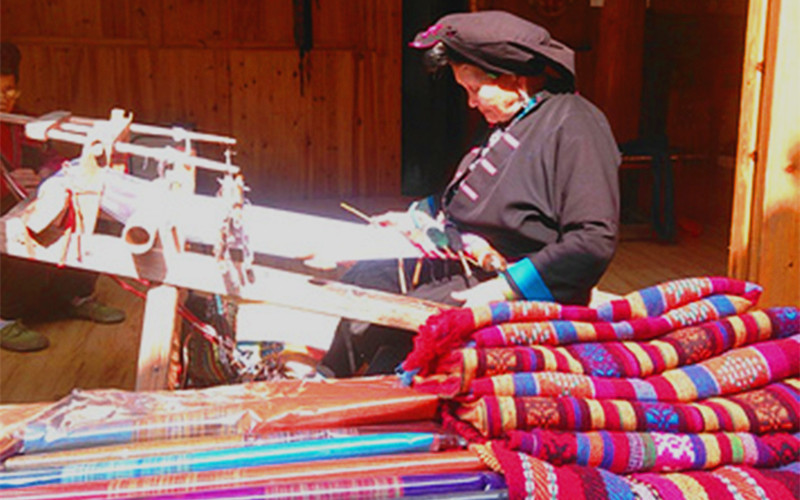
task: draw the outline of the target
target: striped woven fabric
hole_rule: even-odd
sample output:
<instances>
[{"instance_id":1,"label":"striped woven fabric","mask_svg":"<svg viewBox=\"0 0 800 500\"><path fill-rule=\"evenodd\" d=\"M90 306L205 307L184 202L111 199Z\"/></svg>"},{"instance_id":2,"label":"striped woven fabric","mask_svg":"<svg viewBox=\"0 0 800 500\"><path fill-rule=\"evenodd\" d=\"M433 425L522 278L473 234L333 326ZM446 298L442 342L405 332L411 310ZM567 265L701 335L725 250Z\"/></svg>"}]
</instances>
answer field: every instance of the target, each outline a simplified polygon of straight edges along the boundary
<instances>
[{"instance_id":1,"label":"striped woven fabric","mask_svg":"<svg viewBox=\"0 0 800 500\"><path fill-rule=\"evenodd\" d=\"M415 389L449 398L443 419L447 425L469 439L487 465L504 473L511 498L714 498L793 498L798 489L797 463L800 453L800 313L796 306L750 311L762 290L754 284L722 278L696 278L671 282L637 292L591 309L540 303L498 303L473 309L449 311L430 319L421 329L412 354L402 366L406 382L412 376Z\"/></svg>"},{"instance_id":2,"label":"striped woven fabric","mask_svg":"<svg viewBox=\"0 0 800 500\"><path fill-rule=\"evenodd\" d=\"M724 295L715 295L670 310L658 316L613 322L588 322L565 320L557 320L530 322L508 322L479 329L471 336L477 345L487 347L511 345L565 345L577 342L611 341L618 340L645 340L654 338L672 331L678 328L696 325L747 311L753 303L743 297Z\"/></svg>"},{"instance_id":3,"label":"striped woven fabric","mask_svg":"<svg viewBox=\"0 0 800 500\"><path fill-rule=\"evenodd\" d=\"M413 453L277 465L231 468L222 470L117 479L110 479L79 483L55 484L4 490L1 498L8 500L37 500L59 498L76 500L121 499L139 499L190 492L201 492L226 488L257 487L283 482L306 483L315 481L399 475L431 474L485 471L487 467L474 452L463 450L428 453Z\"/></svg>"},{"instance_id":4,"label":"striped woven fabric","mask_svg":"<svg viewBox=\"0 0 800 500\"><path fill-rule=\"evenodd\" d=\"M146 441L246 434L265 434L279 431L413 421L434 417L438 404L437 397L397 386L393 376L341 380L334 384L309 383L303 380L284 380L224 386L192 391L168 392L131 392L114 390L76 391L54 405L22 430L23 450L27 453Z\"/></svg>"},{"instance_id":5,"label":"striped woven fabric","mask_svg":"<svg viewBox=\"0 0 800 500\"><path fill-rule=\"evenodd\" d=\"M486 437L499 439L506 431L540 428L559 430L603 430L695 433L704 432L748 432L758 434L773 432L797 432L800 425L800 379L793 378L771 384L763 388L723 397L716 397L693 403L644 402L615 399L600 400L588 398L564 397L530 397L484 396L474 401L461 404L456 411L458 418L468 422Z\"/></svg>"},{"instance_id":6,"label":"striped woven fabric","mask_svg":"<svg viewBox=\"0 0 800 500\"><path fill-rule=\"evenodd\" d=\"M797 462L780 468L760 469L745 466L729 465L710 470L664 473L639 473L620 475L601 468L576 465L554 465L525 453L511 451L496 443L474 446L487 464L504 473L509 489L509 499L531 498L563 498L573 500L636 499L642 498L680 500L711 499L715 500L768 499L794 499L800 489L800 466Z\"/></svg>"},{"instance_id":7,"label":"striped woven fabric","mask_svg":"<svg viewBox=\"0 0 800 500\"><path fill-rule=\"evenodd\" d=\"M505 480L495 472L474 472L472 473L460 473L389 476L372 476L353 478L337 478L325 480L313 480L305 482L276 482L259 486L225 488L191 493L181 493L152 497L148 500L210 500L214 499L237 500L272 499L365 499L418 497L437 498L460 494L467 496L491 491L506 490Z\"/></svg>"},{"instance_id":8,"label":"striped woven fabric","mask_svg":"<svg viewBox=\"0 0 800 500\"><path fill-rule=\"evenodd\" d=\"M773 340L734 350L700 363L667 371L662 374L643 379L631 378L603 378L570 373L550 372L533 372L509 374L477 379L470 385L469 394L478 396L485 395L510 396L569 396L599 399L621 399L645 401L679 402L689 402L716 396L733 394L758 388L787 378L800 376L800 334L786 339Z\"/></svg>"},{"instance_id":9,"label":"striped woven fabric","mask_svg":"<svg viewBox=\"0 0 800 500\"><path fill-rule=\"evenodd\" d=\"M231 448L103 462L77 463L59 467L38 468L0 473L0 490L23 487L152 476L161 476L189 472L202 472L224 470L239 467L253 467L277 464L297 463L358 457L372 457L395 454L429 451L434 451L439 439L434 433L410 432L361 435Z\"/></svg>"},{"instance_id":10,"label":"striped woven fabric","mask_svg":"<svg viewBox=\"0 0 800 500\"><path fill-rule=\"evenodd\" d=\"M558 371L604 377L644 377L682 366L699 362L729 350L758 342L786 337L800 331L800 311L792 306L750 312L728 317L696 326L681 328L653 340L641 342L587 342L558 347L539 345L487 348L472 347L454 350L437 363L435 373L461 377L461 392L466 391L473 379L513 372Z\"/></svg>"},{"instance_id":11,"label":"striped woven fabric","mask_svg":"<svg viewBox=\"0 0 800 500\"><path fill-rule=\"evenodd\" d=\"M415 338L415 348L402 365L402 370L407 373L425 375L432 373L437 358L461 346L469 339L474 339L479 346L546 344L566 344L576 342L619 340L646 340L682 327L686 327L744 312L758 300L762 290L758 285L728 278L713 277L676 280L642 290L594 308L579 306L566 306L554 303L520 301L495 303L480 307L449 310L433 316L426 321Z\"/></svg>"},{"instance_id":12,"label":"striped woven fabric","mask_svg":"<svg viewBox=\"0 0 800 500\"><path fill-rule=\"evenodd\" d=\"M749 433L712 433L682 434L678 433L594 431L584 432L535 429L529 431L512 431L508 433L507 445L509 449L519 451L556 465L573 464L599 467L617 473L710 469L723 465L745 465L763 468L779 467L800 460L800 435L785 433L774 433L761 436Z\"/></svg>"}]
</instances>

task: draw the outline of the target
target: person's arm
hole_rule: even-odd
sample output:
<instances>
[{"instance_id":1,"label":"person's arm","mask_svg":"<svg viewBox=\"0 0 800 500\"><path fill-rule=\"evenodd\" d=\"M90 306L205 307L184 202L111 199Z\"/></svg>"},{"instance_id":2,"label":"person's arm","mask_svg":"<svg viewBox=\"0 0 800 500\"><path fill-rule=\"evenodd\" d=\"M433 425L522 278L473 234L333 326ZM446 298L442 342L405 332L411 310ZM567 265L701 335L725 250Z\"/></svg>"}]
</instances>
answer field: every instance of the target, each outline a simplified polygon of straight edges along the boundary
<instances>
[{"instance_id":1,"label":"person's arm","mask_svg":"<svg viewBox=\"0 0 800 500\"><path fill-rule=\"evenodd\" d=\"M509 266L504 276L517 297L529 300L552 300L565 303L585 303L589 298L588 294L605 271L616 249L618 233L619 201L618 169L619 154L615 143L605 120L599 121L588 116L565 121L562 128L554 134L548 145L555 159L555 184L558 195L558 222L562 232L559 240Z\"/></svg>"}]
</instances>

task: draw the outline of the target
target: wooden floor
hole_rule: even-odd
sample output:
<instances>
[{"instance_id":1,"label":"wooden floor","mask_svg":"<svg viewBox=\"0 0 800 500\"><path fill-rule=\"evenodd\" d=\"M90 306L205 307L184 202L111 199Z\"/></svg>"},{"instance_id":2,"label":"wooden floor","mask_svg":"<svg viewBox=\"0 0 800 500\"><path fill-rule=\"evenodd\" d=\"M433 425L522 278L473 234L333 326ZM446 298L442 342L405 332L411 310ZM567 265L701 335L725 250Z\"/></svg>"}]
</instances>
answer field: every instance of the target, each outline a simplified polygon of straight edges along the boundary
<instances>
[{"instance_id":1,"label":"wooden floor","mask_svg":"<svg viewBox=\"0 0 800 500\"><path fill-rule=\"evenodd\" d=\"M51 346L44 351L24 354L0 350L0 403L18 403L55 400L68 394L72 389L115 388L130 390L134 389L136 364L144 304L142 300L121 288L113 279L104 276L98 281L97 296L102 302L126 309L128 319L121 325L96 325L85 321L65 320L33 325L50 339ZM708 275L725 275L727 263L727 227L716 230L706 228L702 235L696 236L680 233L677 244L663 244L653 240L637 240L623 239L616 256L598 288L607 293L623 294L675 278ZM398 201L372 200L356 200L351 204L373 214L398 205ZM320 214L331 212L323 203L286 207Z\"/></svg>"}]
</instances>

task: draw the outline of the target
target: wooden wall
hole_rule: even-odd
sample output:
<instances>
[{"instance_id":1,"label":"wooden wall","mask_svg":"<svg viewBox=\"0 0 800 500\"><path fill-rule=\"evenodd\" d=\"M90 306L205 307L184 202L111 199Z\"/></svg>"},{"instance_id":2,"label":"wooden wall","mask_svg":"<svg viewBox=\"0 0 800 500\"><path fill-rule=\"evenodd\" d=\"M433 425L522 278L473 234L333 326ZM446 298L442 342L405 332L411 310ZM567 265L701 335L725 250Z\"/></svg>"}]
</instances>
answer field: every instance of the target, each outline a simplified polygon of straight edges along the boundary
<instances>
[{"instance_id":1,"label":"wooden wall","mask_svg":"<svg viewBox=\"0 0 800 500\"><path fill-rule=\"evenodd\" d=\"M253 201L401 194L401 90L402 0L18 0L2 0L2 38L18 42L23 52L21 105L34 114L65 108L81 115L105 116L114 105L132 110L137 122L191 124L200 130L232 135L240 141L235 162L243 167ZM649 117L643 115L638 96L642 94L641 59L664 70L665 93L657 98L671 145L682 151L704 157L704 161L683 166L676 172L677 215L708 224L727 225L730 216L747 0L650 0L644 21L641 16L641 0L605 0L602 8L592 7L589 0L472 0L472 9L506 9L546 26L556 38L576 48L579 90L606 111L620 142L632 140ZM293 9L296 4L310 4L314 47L302 58L295 42ZM629 64L612 66L624 58Z\"/></svg>"},{"instance_id":2,"label":"wooden wall","mask_svg":"<svg viewBox=\"0 0 800 500\"><path fill-rule=\"evenodd\" d=\"M400 137L401 105L401 0L59 0L2 0L2 38L17 43L23 53L20 106L35 115L62 108L81 116L105 117L114 106L133 111L135 122L191 125L202 131L231 135L239 140L235 162L242 167L254 201L391 194L399 194L401 167ZM295 6L310 6L313 47L302 56L295 41Z\"/></svg>"}]
</instances>

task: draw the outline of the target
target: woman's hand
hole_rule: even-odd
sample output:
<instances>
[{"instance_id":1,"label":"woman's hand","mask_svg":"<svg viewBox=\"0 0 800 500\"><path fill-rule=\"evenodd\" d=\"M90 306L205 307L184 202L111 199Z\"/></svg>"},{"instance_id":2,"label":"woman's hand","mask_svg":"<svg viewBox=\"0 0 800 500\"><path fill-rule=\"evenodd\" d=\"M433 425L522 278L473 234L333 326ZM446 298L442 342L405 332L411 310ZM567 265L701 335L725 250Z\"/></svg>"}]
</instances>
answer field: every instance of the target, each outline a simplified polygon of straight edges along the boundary
<instances>
[{"instance_id":1,"label":"woman's hand","mask_svg":"<svg viewBox=\"0 0 800 500\"><path fill-rule=\"evenodd\" d=\"M515 294L504 277L500 276L478 284L468 289L461 291L452 292L451 297L456 300L463 302L461 307L473 307L487 304L491 302L513 300Z\"/></svg>"}]
</instances>

